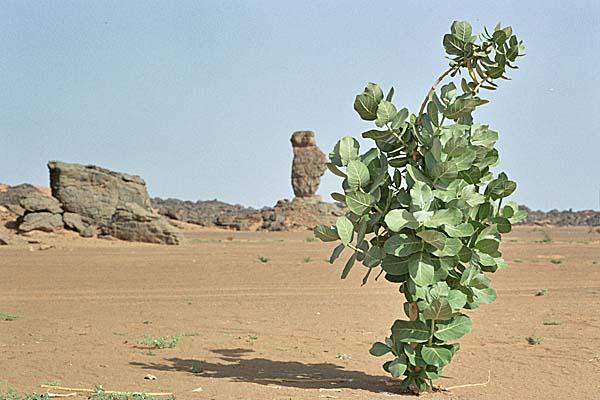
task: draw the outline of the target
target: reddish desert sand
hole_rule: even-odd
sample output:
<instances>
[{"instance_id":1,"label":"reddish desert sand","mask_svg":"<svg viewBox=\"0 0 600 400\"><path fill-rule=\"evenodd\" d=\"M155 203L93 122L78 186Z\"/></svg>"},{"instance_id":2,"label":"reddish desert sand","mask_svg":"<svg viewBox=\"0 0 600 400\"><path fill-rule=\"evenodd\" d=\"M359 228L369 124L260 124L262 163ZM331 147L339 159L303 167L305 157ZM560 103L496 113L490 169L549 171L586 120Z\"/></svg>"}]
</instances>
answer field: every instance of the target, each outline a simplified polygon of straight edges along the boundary
<instances>
[{"instance_id":1,"label":"reddish desert sand","mask_svg":"<svg viewBox=\"0 0 600 400\"><path fill-rule=\"evenodd\" d=\"M338 279L346 257L332 266L325 262L334 244L306 241L311 233L252 233L188 228L183 246L164 246L78 238L72 235L37 235L44 245L1 246L0 251L0 311L18 316L15 321L0 321L0 387L13 387L26 392L39 391L42 382L59 381L63 386L86 387L102 384L106 389L174 393L178 399L378 399L414 397L393 394L396 389L380 366L385 359L368 355L369 344L384 338L395 318L402 318L402 297L395 286L382 279L360 288L364 268L356 266L346 281ZM497 301L471 312L475 329L461 341L462 348L437 384L443 387L485 382L490 374L488 385L459 388L447 393L429 393L420 398L435 399L600 399L600 231L588 228L519 227L505 238L503 249L509 266L491 277L499 295ZM137 343L145 336L184 335L174 348L151 350ZM528 345L526 338L534 334L544 339L540 345ZM535 296L538 289L548 289L544 296ZM545 325L543 321L560 321L561 325ZM265 263L258 260L259 255L271 259ZM143 379L148 374L156 376L156 380Z\"/></svg>"}]
</instances>

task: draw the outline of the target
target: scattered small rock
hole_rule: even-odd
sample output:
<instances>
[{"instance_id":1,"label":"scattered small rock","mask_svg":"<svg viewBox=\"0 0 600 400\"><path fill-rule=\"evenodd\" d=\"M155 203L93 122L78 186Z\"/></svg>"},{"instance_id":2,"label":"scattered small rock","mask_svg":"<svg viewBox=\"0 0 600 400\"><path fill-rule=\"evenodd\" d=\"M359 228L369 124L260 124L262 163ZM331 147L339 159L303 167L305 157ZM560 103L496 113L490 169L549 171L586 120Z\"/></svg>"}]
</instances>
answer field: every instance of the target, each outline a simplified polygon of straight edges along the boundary
<instances>
[{"instance_id":1,"label":"scattered small rock","mask_svg":"<svg viewBox=\"0 0 600 400\"><path fill-rule=\"evenodd\" d=\"M2 232L0 232L0 245L8 245L11 243L11 239L10 239L9 235Z\"/></svg>"}]
</instances>

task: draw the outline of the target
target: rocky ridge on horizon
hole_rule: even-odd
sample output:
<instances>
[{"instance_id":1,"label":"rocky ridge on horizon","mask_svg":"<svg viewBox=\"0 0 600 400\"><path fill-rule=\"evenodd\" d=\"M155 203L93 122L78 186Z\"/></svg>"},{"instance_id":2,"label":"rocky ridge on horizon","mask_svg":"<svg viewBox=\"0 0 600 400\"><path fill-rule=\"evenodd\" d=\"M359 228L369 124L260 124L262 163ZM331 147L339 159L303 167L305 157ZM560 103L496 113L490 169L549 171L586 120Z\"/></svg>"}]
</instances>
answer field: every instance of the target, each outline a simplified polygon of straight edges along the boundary
<instances>
[{"instance_id":1,"label":"rocky ridge on horizon","mask_svg":"<svg viewBox=\"0 0 600 400\"><path fill-rule=\"evenodd\" d=\"M215 227L248 231L287 231L312 229L318 223L334 223L337 217L346 212L342 204L322 202L318 196L280 200L272 207L265 207L261 209L256 209L242 206L238 204L234 205L215 200L192 202L169 198L164 200L157 197L152 199L154 207L163 215L176 220L206 227Z\"/></svg>"},{"instance_id":2,"label":"rocky ridge on horizon","mask_svg":"<svg viewBox=\"0 0 600 400\"><path fill-rule=\"evenodd\" d=\"M234 205L216 200L202 201L184 201L171 198L164 200L158 197L152 199L153 205L161 214L173 219L206 227L214 227L229 228L239 230L267 230L276 231L285 230L311 229L318 223L333 224L338 215L343 215L346 211L345 206L340 203L323 202L315 196L307 199L297 198L290 201L286 199L278 201L274 207L265 207L259 210L242 206L238 204ZM525 206L519 207L528 212L528 217L521 225L591 226L600 226L600 212L592 210L574 211L570 210L564 211L552 210L547 212L536 210L532 210Z\"/></svg>"},{"instance_id":3,"label":"rocky ridge on horizon","mask_svg":"<svg viewBox=\"0 0 600 400\"><path fill-rule=\"evenodd\" d=\"M522 209L528 213L527 218L520 224L527 225L545 225L568 226L591 226L595 227L600 226L600 211L590 210L582 210L578 211L568 210L564 210L560 211L555 209L548 211L532 210L525 206L520 206L520 209Z\"/></svg>"}]
</instances>

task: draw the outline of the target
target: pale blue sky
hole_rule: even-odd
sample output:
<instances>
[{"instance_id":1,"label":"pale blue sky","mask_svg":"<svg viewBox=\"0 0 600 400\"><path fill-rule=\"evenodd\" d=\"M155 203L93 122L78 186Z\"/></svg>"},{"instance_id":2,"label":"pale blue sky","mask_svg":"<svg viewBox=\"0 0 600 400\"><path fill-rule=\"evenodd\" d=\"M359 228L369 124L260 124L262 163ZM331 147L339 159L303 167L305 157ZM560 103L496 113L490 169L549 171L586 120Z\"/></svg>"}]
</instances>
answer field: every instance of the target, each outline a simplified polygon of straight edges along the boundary
<instances>
[{"instance_id":1,"label":"pale blue sky","mask_svg":"<svg viewBox=\"0 0 600 400\"><path fill-rule=\"evenodd\" d=\"M519 60L522 69L512 72L513 79L488 97L493 102L477 112L476 118L500 132L501 167L520 185L513 199L535 208L598 208L600 181L600 73L600 2L596 1L359 1L52 1L0 1L0 182L49 184L45 163L51 159L94 164L143 176L152 196L220 200L254 206L273 205L279 198L291 198L290 173L292 154L289 138L293 130L315 130L319 146L328 153L339 137L371 128L352 111L353 98L369 80L396 89L395 104L416 111L429 86L446 66L441 39L454 19L468 19L477 31L498 21L510 24L526 45L527 56ZM325 198L341 181L327 173L318 192Z\"/></svg>"}]
</instances>

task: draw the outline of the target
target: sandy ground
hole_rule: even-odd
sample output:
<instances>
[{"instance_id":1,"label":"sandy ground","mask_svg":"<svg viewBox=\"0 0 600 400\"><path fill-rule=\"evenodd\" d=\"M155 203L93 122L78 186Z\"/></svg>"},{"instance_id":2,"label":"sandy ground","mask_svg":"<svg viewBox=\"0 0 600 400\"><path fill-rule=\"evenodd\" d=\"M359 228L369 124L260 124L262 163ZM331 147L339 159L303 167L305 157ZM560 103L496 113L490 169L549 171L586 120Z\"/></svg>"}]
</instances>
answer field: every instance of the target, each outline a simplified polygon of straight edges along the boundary
<instances>
[{"instance_id":1,"label":"sandy ground","mask_svg":"<svg viewBox=\"0 0 600 400\"><path fill-rule=\"evenodd\" d=\"M28 246L0 247L0 311L18 316L15 321L0 321L0 387L13 387L29 392L37 390L42 382L58 381L68 387L89 387L100 383L107 389L175 393L178 399L348 399L411 398L396 395L378 359L367 354L372 341L384 339L393 320L403 316L397 286L382 280L359 287L364 269L355 268L346 282L339 279L344 259L332 266L325 262L333 245L307 241L309 233L249 233L196 229L188 232L185 245L174 247L41 235L42 242L56 247L43 251L30 251ZM461 341L462 348L437 384L448 386L485 382L490 374L490 384L422 396L429 399L600 399L600 232L586 228L524 227L507 236L503 248L509 267L492 276L499 300L472 312L474 330ZM182 341L171 349L151 350L137 343L145 336L182 335ZM541 345L530 346L525 339L532 334L544 338ZM544 296L533 295L538 289L548 289ZM560 325L543 325L550 320L562 321ZM144 380L146 374L156 375L157 380ZM258 261L260 255L271 259L265 263Z\"/></svg>"}]
</instances>

